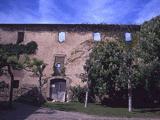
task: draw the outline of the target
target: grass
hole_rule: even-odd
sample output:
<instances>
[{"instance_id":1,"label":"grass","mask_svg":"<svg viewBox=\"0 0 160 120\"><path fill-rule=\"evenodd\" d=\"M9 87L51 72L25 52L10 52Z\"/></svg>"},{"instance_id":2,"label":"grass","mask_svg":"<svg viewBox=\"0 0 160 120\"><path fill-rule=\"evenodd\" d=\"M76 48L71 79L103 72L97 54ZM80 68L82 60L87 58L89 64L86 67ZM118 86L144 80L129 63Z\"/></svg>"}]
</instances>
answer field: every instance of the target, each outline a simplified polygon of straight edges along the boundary
<instances>
[{"instance_id":1,"label":"grass","mask_svg":"<svg viewBox=\"0 0 160 120\"><path fill-rule=\"evenodd\" d=\"M91 115L103 116L116 117L145 117L160 118L160 109L157 108L153 109L134 109L133 112L129 113L127 108L116 108L108 107L96 104L90 103L87 108L84 108L84 104L76 102L64 103L49 103L49 102L44 104L44 107L48 107L49 108L58 110L63 111L68 111L79 112Z\"/></svg>"}]
</instances>

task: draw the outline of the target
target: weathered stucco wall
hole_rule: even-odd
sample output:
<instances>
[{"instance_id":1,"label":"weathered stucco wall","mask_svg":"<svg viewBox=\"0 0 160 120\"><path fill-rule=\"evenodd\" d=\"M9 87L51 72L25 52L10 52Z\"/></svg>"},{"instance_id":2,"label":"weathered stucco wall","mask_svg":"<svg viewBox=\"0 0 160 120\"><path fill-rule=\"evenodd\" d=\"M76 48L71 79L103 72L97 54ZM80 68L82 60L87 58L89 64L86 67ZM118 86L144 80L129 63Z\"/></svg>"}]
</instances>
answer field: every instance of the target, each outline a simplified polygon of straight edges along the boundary
<instances>
[{"instance_id":1,"label":"weathered stucco wall","mask_svg":"<svg viewBox=\"0 0 160 120\"><path fill-rule=\"evenodd\" d=\"M66 77L67 77L71 80L70 85L73 86L80 85L84 85L84 83L82 83L80 78L80 74L84 72L83 67L88 56L94 44L93 38L93 34L94 30L92 31L75 31L55 30L49 30L51 29L46 30L18 29L13 29L6 28L8 29L1 29L0 27L0 44L16 43L18 36L18 32L24 31L24 39L23 44L27 43L31 41L35 41L38 45L38 49L35 55L31 55L31 57L35 57L39 59L44 61L47 65L44 72L46 78L51 78L53 73L53 66L55 58L55 56L59 54L61 55L65 55L65 71ZM31 85L38 85L38 78L34 76L33 77L33 73L22 70L23 71L14 71L15 78L16 80L20 80L20 86L23 86L24 84ZM125 31L117 31L111 30L113 31L105 31L107 32L102 31L101 34L101 39L106 40L117 40L121 38L124 38L124 35ZM58 33L62 31L66 33L65 41L61 43L58 40ZM0 80L2 81L4 80L9 83L9 77L10 76L6 75L4 76L0 76ZM46 92L47 96L49 96L49 84L47 84L43 87L47 88L45 92ZM94 31L96 32L100 32L101 31Z\"/></svg>"},{"instance_id":2,"label":"weathered stucco wall","mask_svg":"<svg viewBox=\"0 0 160 120\"><path fill-rule=\"evenodd\" d=\"M83 48L83 44L85 44L85 41L92 41L92 33L90 32L88 32L82 35L81 33L75 32L66 32L66 38L64 42L63 43L59 43L58 38L58 32L54 31L50 32L40 32L26 31L25 34L25 38L24 43L26 43L33 40L34 42L35 40L38 45L38 49L36 55L32 56L43 60L46 64L47 62L47 67L45 68L44 75L45 73L47 77L50 77L53 73L53 67L55 56L58 54L62 54L66 56L65 59L65 70L66 76L72 79L72 81L71 85L77 85L81 83L80 77L79 79L77 76L77 75L83 72L83 66L85 62L84 57L81 57L82 53L85 54L84 52L88 52L86 50L82 50L86 47ZM79 53L74 53L74 52L79 49L81 53L79 56ZM24 79L29 79L27 74ZM73 53L75 54L73 57Z\"/></svg>"},{"instance_id":3,"label":"weathered stucco wall","mask_svg":"<svg viewBox=\"0 0 160 120\"><path fill-rule=\"evenodd\" d=\"M16 43L17 39L17 32L13 31L5 31L0 28L0 43L3 44Z\"/></svg>"},{"instance_id":4,"label":"weathered stucco wall","mask_svg":"<svg viewBox=\"0 0 160 120\"><path fill-rule=\"evenodd\" d=\"M65 73L67 78L68 76L71 80L71 86L79 85L83 85L80 78L79 77L80 73L83 73L83 66L85 63L86 58L88 53L88 50L90 50L91 44L87 44L90 42L90 43L94 42L92 41L93 35L92 37L92 32L81 33L75 32L66 32L66 38L64 42L60 43L58 40L58 32L56 31L23 31L25 32L24 36L24 40L23 44L27 43L31 41L35 41L38 45L38 49L35 55L31 55L31 57L35 57L39 59L44 61L47 65L44 72L46 78L47 77L52 77L53 71L53 66L56 54L62 54L66 56L65 59ZM16 80L20 80L20 87L24 85L22 84L38 85L38 78L34 76L32 72L28 72L23 70L21 71L14 71L15 78ZM1 34L1 39L0 44L16 43L18 35L18 31L2 31ZM0 80L5 81L8 83L10 82L10 77L5 75L0 77ZM48 84L47 83L45 87L49 88ZM48 89L46 91L48 96L49 96Z\"/></svg>"}]
</instances>

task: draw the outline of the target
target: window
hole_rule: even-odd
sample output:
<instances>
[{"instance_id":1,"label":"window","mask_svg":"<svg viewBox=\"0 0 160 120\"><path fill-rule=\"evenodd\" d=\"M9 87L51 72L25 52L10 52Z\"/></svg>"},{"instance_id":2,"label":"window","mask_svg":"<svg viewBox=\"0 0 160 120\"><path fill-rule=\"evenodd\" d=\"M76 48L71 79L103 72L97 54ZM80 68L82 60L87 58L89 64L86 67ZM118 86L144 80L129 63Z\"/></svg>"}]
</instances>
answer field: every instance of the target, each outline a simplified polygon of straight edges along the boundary
<instances>
[{"instance_id":1,"label":"window","mask_svg":"<svg viewBox=\"0 0 160 120\"><path fill-rule=\"evenodd\" d=\"M61 55L63 56L59 55L61 56L55 56L55 66L57 64L59 66L65 64L64 63L65 56ZM60 64L61 65L59 65L59 64Z\"/></svg>"},{"instance_id":2,"label":"window","mask_svg":"<svg viewBox=\"0 0 160 120\"><path fill-rule=\"evenodd\" d=\"M59 69L61 66L60 62L59 64L58 62L56 65L56 69L57 67Z\"/></svg>"},{"instance_id":3,"label":"window","mask_svg":"<svg viewBox=\"0 0 160 120\"><path fill-rule=\"evenodd\" d=\"M19 80L14 80L13 83L13 88L18 88L19 86Z\"/></svg>"},{"instance_id":4,"label":"window","mask_svg":"<svg viewBox=\"0 0 160 120\"><path fill-rule=\"evenodd\" d=\"M125 41L127 42L131 42L132 40L132 38L131 33L127 33L129 32L125 33Z\"/></svg>"},{"instance_id":5,"label":"window","mask_svg":"<svg viewBox=\"0 0 160 120\"><path fill-rule=\"evenodd\" d=\"M58 73L61 73L61 63L56 63L55 66Z\"/></svg>"},{"instance_id":6,"label":"window","mask_svg":"<svg viewBox=\"0 0 160 120\"><path fill-rule=\"evenodd\" d=\"M98 33L94 33L93 35L94 41L101 41L101 34L97 32Z\"/></svg>"},{"instance_id":7,"label":"window","mask_svg":"<svg viewBox=\"0 0 160 120\"><path fill-rule=\"evenodd\" d=\"M0 42L2 38L1 37L1 32L0 35Z\"/></svg>"},{"instance_id":8,"label":"window","mask_svg":"<svg viewBox=\"0 0 160 120\"><path fill-rule=\"evenodd\" d=\"M59 35L59 42L61 43L65 41L65 32L60 32Z\"/></svg>"},{"instance_id":9,"label":"window","mask_svg":"<svg viewBox=\"0 0 160 120\"><path fill-rule=\"evenodd\" d=\"M22 42L23 42L24 38L24 32L18 32L18 36L17 43L18 44Z\"/></svg>"},{"instance_id":10,"label":"window","mask_svg":"<svg viewBox=\"0 0 160 120\"><path fill-rule=\"evenodd\" d=\"M54 67L54 75L64 75L65 74L64 71L64 62L65 56L55 56Z\"/></svg>"}]
</instances>

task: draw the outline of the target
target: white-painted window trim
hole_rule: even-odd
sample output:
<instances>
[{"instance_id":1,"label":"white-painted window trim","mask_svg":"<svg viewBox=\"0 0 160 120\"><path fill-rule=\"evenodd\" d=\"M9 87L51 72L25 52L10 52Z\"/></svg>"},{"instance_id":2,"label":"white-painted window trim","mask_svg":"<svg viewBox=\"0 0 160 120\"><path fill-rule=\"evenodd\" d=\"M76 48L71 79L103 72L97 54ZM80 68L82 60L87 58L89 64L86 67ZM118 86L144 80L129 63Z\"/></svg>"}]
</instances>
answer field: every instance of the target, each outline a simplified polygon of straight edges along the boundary
<instances>
[{"instance_id":1,"label":"white-painted window trim","mask_svg":"<svg viewBox=\"0 0 160 120\"><path fill-rule=\"evenodd\" d=\"M128 32L126 32L125 35L125 41L128 42L132 41L132 34Z\"/></svg>"},{"instance_id":2,"label":"white-painted window trim","mask_svg":"<svg viewBox=\"0 0 160 120\"><path fill-rule=\"evenodd\" d=\"M58 37L58 41L61 43L65 41L66 33L64 32L59 32Z\"/></svg>"},{"instance_id":3,"label":"white-painted window trim","mask_svg":"<svg viewBox=\"0 0 160 120\"><path fill-rule=\"evenodd\" d=\"M96 41L101 41L101 33L97 32L94 32L93 35L93 40Z\"/></svg>"}]
</instances>

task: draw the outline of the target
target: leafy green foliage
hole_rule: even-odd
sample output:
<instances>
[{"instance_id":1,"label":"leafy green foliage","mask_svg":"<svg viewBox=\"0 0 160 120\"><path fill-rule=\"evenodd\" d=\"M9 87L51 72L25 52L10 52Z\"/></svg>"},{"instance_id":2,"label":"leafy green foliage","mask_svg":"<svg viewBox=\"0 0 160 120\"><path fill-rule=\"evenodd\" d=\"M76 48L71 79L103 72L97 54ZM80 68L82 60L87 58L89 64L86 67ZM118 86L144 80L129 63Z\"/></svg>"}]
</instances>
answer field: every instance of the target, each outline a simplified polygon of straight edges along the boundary
<instances>
[{"instance_id":1,"label":"leafy green foliage","mask_svg":"<svg viewBox=\"0 0 160 120\"><path fill-rule=\"evenodd\" d=\"M99 97L102 102L104 100L104 96L111 101L114 99L118 101L116 97L120 95L123 96L123 95L127 96L126 92L123 93L123 91L126 91L128 86L130 86L130 89L133 89L134 101L137 101L140 97L141 105L143 101L149 104L154 103L159 103L160 97L157 95L160 91L160 81L159 83L160 76L159 72L160 62L160 52L159 54L160 48L160 15L150 21L143 23L140 33L140 41L137 41L138 36L134 38L136 38L136 44L131 43L127 44L119 42L100 42L96 44L91 53L89 59L88 59L84 68L87 73L88 79L90 83L90 89L93 94ZM146 96L143 99L142 96ZM140 93L141 90L141 95Z\"/></svg>"},{"instance_id":2,"label":"leafy green foliage","mask_svg":"<svg viewBox=\"0 0 160 120\"><path fill-rule=\"evenodd\" d=\"M21 44L7 44L3 45L5 44L0 44L0 48L5 52L6 52L10 55L14 55L27 54L34 54L36 51L37 47L38 47L36 42L32 41L26 44L27 45Z\"/></svg>"},{"instance_id":3,"label":"leafy green foliage","mask_svg":"<svg viewBox=\"0 0 160 120\"><path fill-rule=\"evenodd\" d=\"M143 69L148 69L150 74L152 70L157 66L159 66L160 60L160 52L159 54L160 48L160 16L158 16L156 17L151 20L146 22L142 25L141 32L141 38L142 38L140 42L140 47L141 45L140 49L141 53L140 55L142 56L140 56L144 63L145 63L144 67L146 67ZM157 72L159 72L158 70Z\"/></svg>"},{"instance_id":4,"label":"leafy green foliage","mask_svg":"<svg viewBox=\"0 0 160 120\"><path fill-rule=\"evenodd\" d=\"M35 51L38 47L37 43L33 41L32 41L28 43L27 43L25 51L27 54L33 54L37 51Z\"/></svg>"},{"instance_id":5,"label":"leafy green foliage","mask_svg":"<svg viewBox=\"0 0 160 120\"><path fill-rule=\"evenodd\" d=\"M151 101L150 104L155 102L156 103L160 103L160 96L158 95L160 91L160 73L159 75L160 67L160 29L160 16L158 16L146 22L142 25L140 33L141 40L140 38L140 44L139 57L142 64L141 65L141 79L142 79L141 83L141 87L145 90L145 94L147 94L146 100Z\"/></svg>"},{"instance_id":6,"label":"leafy green foliage","mask_svg":"<svg viewBox=\"0 0 160 120\"><path fill-rule=\"evenodd\" d=\"M87 87L85 86L81 87L83 86L77 85L79 86L74 86L70 88L71 93L71 97L72 101L77 101L81 103L84 103L85 101L85 97L87 89ZM92 96L89 96L88 99L89 102L93 102L93 100ZM90 95L90 92L89 93Z\"/></svg>"},{"instance_id":7,"label":"leafy green foliage","mask_svg":"<svg viewBox=\"0 0 160 120\"><path fill-rule=\"evenodd\" d=\"M84 102L86 89L85 87L78 86L74 86L70 88L72 94L71 97L73 101L75 101Z\"/></svg>"},{"instance_id":8,"label":"leafy green foliage","mask_svg":"<svg viewBox=\"0 0 160 120\"><path fill-rule=\"evenodd\" d=\"M3 73L3 69L2 68L8 65L11 65L13 69L23 69L24 65L23 67L24 62L23 64L19 59L20 55L25 54L31 54L35 53L35 52L37 48L37 44L33 41L30 42L25 45L13 44L4 44L6 45L0 44L0 63L1 73Z\"/></svg>"},{"instance_id":9,"label":"leafy green foliage","mask_svg":"<svg viewBox=\"0 0 160 120\"><path fill-rule=\"evenodd\" d=\"M46 65L43 61L36 58L34 58L28 61L31 61L28 63L28 67L31 68L33 73L35 73L35 75L39 76L43 74L44 68L45 70Z\"/></svg>"},{"instance_id":10,"label":"leafy green foliage","mask_svg":"<svg viewBox=\"0 0 160 120\"><path fill-rule=\"evenodd\" d=\"M140 76L141 78L139 64L137 56L137 47L133 48L133 47L132 43L125 43L121 41L103 41L96 44L91 53L89 59L88 59L84 68L88 75L89 86L91 93L95 96L96 100L98 96L100 102L105 104L112 105L127 105L127 100L129 94L131 101L132 93L132 89L137 87L137 86L140 82Z\"/></svg>"},{"instance_id":11,"label":"leafy green foliage","mask_svg":"<svg viewBox=\"0 0 160 120\"><path fill-rule=\"evenodd\" d=\"M89 81L91 81L91 85L93 89L93 92L99 96L102 96L106 94L111 96L115 93L114 92L118 91L122 89L126 89L127 87L128 82L128 78L132 76L126 76L129 75L133 75L131 70L132 60L135 60L129 55L132 55L128 52L126 52L124 48L120 43L116 42L101 42L97 44L96 45L93 49L92 53L90 54L90 58L86 63L85 70L87 71L88 75Z\"/></svg>"},{"instance_id":12,"label":"leafy green foliage","mask_svg":"<svg viewBox=\"0 0 160 120\"><path fill-rule=\"evenodd\" d=\"M20 55L27 54L31 54L35 53L35 52L37 48L37 44L35 42L31 42L26 45L12 44L4 44L6 45L2 44L0 46L0 72L2 76L6 71L7 71L10 76L11 80L10 89L9 106L12 107L12 103L13 89L13 84L14 78L13 69L23 69L23 63L22 63L19 61Z\"/></svg>"},{"instance_id":13,"label":"leafy green foliage","mask_svg":"<svg viewBox=\"0 0 160 120\"><path fill-rule=\"evenodd\" d=\"M151 61L156 60L160 61L160 51L159 53L160 49L160 16L158 16L156 17L151 20L144 23L141 28L141 35L140 33L141 37L140 44L142 54L141 54L143 58L146 63Z\"/></svg>"},{"instance_id":14,"label":"leafy green foliage","mask_svg":"<svg viewBox=\"0 0 160 120\"><path fill-rule=\"evenodd\" d=\"M39 88L39 92L38 99L39 104L41 104L45 101L42 94L42 88L45 83L47 83L46 79L43 79L44 74L43 73L44 70L47 64L46 65L43 61L36 58L30 59L31 58L27 58L25 62L27 66L26 67L30 69L33 73L35 75L38 77Z\"/></svg>"}]
</instances>

